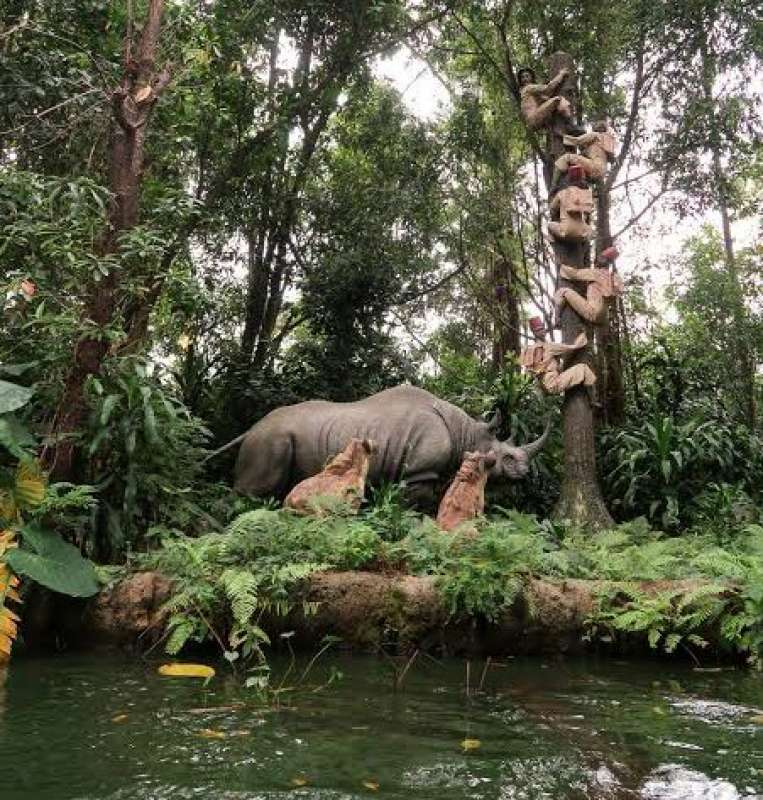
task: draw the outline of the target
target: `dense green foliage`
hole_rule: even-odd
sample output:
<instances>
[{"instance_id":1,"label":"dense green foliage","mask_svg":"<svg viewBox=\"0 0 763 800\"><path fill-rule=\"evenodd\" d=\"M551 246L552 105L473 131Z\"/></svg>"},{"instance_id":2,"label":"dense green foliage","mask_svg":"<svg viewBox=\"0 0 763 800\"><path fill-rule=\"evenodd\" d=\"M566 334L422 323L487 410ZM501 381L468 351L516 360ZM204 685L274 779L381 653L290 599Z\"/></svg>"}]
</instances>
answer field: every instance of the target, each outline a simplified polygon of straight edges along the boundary
<instances>
[{"instance_id":1,"label":"dense green foliage","mask_svg":"<svg viewBox=\"0 0 763 800\"><path fill-rule=\"evenodd\" d=\"M70 487L62 486L50 487L33 453L36 441L17 416L30 400L32 392L17 384L2 380L0 384L0 623L4 623L0 635L0 644L5 640L9 645L17 629L6 605L9 600L20 601L20 595L15 591L19 578L28 578L54 591L73 596L84 597L93 596L99 589L93 563L82 557L78 548L63 539L61 533L45 525L56 524L52 511L57 508L82 509L91 502L87 486L69 492ZM0 652L0 663L11 651L4 646ZM6 370L12 374L23 373L24 369Z\"/></svg>"},{"instance_id":2,"label":"dense green foliage","mask_svg":"<svg viewBox=\"0 0 763 800\"><path fill-rule=\"evenodd\" d=\"M474 616L495 620L522 594L523 582L534 576L601 581L596 608L589 621L590 636L611 642L619 632L643 633L650 645L672 653L679 644L685 649L707 646L706 636L713 626L721 626L714 640L745 655L757 665L763 657L763 527L756 524L739 525L731 544L708 532L696 531L677 538L652 530L643 518L593 538L582 532L554 526L509 510L480 523L478 536L444 535L429 519L404 511L384 498L358 517L337 513L323 519L299 517L290 512L262 508L242 514L222 533L212 533L193 539L178 537L165 539L161 549L143 559L142 565L157 569L177 582L170 602L167 649L174 654L188 641L217 640L226 650L262 656L260 645L268 640L259 623L263 612L284 615L300 604L308 615L313 609L301 600L300 586L312 573L323 570L389 570L433 576L446 608L453 617ZM664 589L642 587L639 581L680 580Z\"/></svg>"},{"instance_id":3,"label":"dense green foliage","mask_svg":"<svg viewBox=\"0 0 763 800\"><path fill-rule=\"evenodd\" d=\"M763 185L759 82L749 79L760 65L763 42L750 4L712 0L634 3L440 0L136 2L0 1L0 492L16 497L19 459L45 490L18 502L26 524L5 514L0 521L22 532L16 568L52 586L70 566L74 592L76 552L106 563L142 558L181 581L172 606L171 651L234 620L220 638L227 652L262 656L259 615L291 604L300 582L314 570L395 567L434 576L451 613L496 616L532 573L623 582L655 578L735 581L734 592L701 583L694 593L646 598L634 584L605 592L591 631L639 630L667 650L698 645L703 626L719 623L727 640L756 658L760 648L761 577L758 557L763 461L761 442L761 249L753 233ZM553 434L525 480L488 486L489 518L473 541L446 538L401 503L396 485L370 489L371 504L358 519L301 520L234 496L228 488L234 451L205 464L204 453L235 437L273 408L315 397L348 402L405 380L423 386L477 416L502 412L500 436L519 443L535 438L550 418ZM554 274L546 236L548 211L537 137L524 127L518 108L517 70L527 63L544 75L551 52L567 50L578 65L585 122L607 116L621 148L598 192L597 230L618 240L627 291L592 338L597 459L605 503L621 527L596 539L547 521L562 486L563 440L559 398L543 397L515 363L534 315L553 321ZM422 114L421 76L448 97L437 113ZM53 529L69 544L33 533ZM390 65L406 79L383 78ZM149 11L160 12L153 38ZM47 553L56 564L33 567ZM668 535L649 533L636 517Z\"/></svg>"}]
</instances>

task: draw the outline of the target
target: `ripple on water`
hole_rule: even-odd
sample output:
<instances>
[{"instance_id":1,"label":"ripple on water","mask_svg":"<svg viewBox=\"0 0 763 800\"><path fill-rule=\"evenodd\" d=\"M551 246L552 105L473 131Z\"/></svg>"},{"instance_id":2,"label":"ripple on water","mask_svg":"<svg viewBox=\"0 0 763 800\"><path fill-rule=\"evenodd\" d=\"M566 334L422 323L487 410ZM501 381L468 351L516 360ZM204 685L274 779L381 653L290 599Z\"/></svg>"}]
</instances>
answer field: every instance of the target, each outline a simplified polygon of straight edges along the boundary
<instances>
[{"instance_id":1,"label":"ripple on water","mask_svg":"<svg viewBox=\"0 0 763 800\"><path fill-rule=\"evenodd\" d=\"M680 712L699 719L709 723L741 721L745 721L744 718L753 715L763 714L762 710L758 708L719 701L704 700L697 698L669 699L671 706Z\"/></svg>"},{"instance_id":2,"label":"ripple on water","mask_svg":"<svg viewBox=\"0 0 763 800\"><path fill-rule=\"evenodd\" d=\"M741 794L733 784L721 779L712 779L703 773L677 764L666 764L655 769L648 777L641 790L641 797L647 800L761 800L762 796L758 794Z\"/></svg>"},{"instance_id":3,"label":"ripple on water","mask_svg":"<svg viewBox=\"0 0 763 800\"><path fill-rule=\"evenodd\" d=\"M545 800L558 797L579 798L588 798L591 787L591 772L585 768L581 762L570 758L561 757L539 758L505 761L501 768L502 778L499 796L501 800Z\"/></svg>"},{"instance_id":4,"label":"ripple on water","mask_svg":"<svg viewBox=\"0 0 763 800\"><path fill-rule=\"evenodd\" d=\"M443 789L474 788L481 784L490 783L492 779L474 774L466 760L462 759L458 761L445 761L427 765L423 765L408 770L403 773L401 782L403 786L413 789L422 789L439 788Z\"/></svg>"},{"instance_id":5,"label":"ripple on water","mask_svg":"<svg viewBox=\"0 0 763 800\"><path fill-rule=\"evenodd\" d=\"M208 685L169 681L156 675L155 666L93 658L14 662L0 710L0 759L11 765L0 791L0 800L368 800L375 796L385 800L609 800L753 800L763 788L763 726L754 720L763 692L763 677L751 672L700 678L689 671L635 663L619 679L609 663L565 661L558 669L540 670L536 660L520 660L488 673L483 694L465 697L462 661L448 661L411 670L403 692L391 691L386 663L369 658L333 658L323 668L340 663L345 678L325 693L295 692L290 708L264 709L233 681L217 678ZM666 685L666 675L679 675L684 691ZM466 738L480 744L464 753Z\"/></svg>"},{"instance_id":6,"label":"ripple on water","mask_svg":"<svg viewBox=\"0 0 763 800\"><path fill-rule=\"evenodd\" d=\"M165 785L148 785L144 787L133 787L129 789L121 789L107 796L102 800L195 800L200 797L209 800L286 800L298 800L299 798L313 800L358 800L362 797L367 800L367 796L328 789L308 787L278 790L250 791L221 790L215 786L184 787L172 784ZM93 800L92 796L82 796L75 800Z\"/></svg>"}]
</instances>

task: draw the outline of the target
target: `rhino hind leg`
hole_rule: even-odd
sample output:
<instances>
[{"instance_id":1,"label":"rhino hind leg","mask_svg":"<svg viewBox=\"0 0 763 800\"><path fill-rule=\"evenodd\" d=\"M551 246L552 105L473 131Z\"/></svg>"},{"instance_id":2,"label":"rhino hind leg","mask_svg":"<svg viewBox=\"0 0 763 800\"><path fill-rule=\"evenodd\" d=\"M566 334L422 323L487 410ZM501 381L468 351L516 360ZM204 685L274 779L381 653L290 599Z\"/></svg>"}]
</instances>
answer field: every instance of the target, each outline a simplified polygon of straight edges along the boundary
<instances>
[{"instance_id":1,"label":"rhino hind leg","mask_svg":"<svg viewBox=\"0 0 763 800\"><path fill-rule=\"evenodd\" d=\"M281 499L285 496L291 487L291 471L293 456L293 445L290 437L286 436L272 438L255 436L249 440L245 440L241 448L236 466L234 489L240 494L255 497L275 497Z\"/></svg>"}]
</instances>

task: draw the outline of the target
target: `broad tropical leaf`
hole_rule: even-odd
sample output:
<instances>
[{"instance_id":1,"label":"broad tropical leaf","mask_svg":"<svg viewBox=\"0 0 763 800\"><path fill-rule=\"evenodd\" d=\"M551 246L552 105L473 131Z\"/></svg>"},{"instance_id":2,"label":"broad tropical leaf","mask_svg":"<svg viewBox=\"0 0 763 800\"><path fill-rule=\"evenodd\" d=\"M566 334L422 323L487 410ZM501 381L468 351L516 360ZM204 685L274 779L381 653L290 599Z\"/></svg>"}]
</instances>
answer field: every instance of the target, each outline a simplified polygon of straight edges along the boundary
<instances>
[{"instance_id":1,"label":"broad tropical leaf","mask_svg":"<svg viewBox=\"0 0 763 800\"><path fill-rule=\"evenodd\" d=\"M21 538L33 551L17 549L9 553L6 560L8 564L15 573L26 576L46 587L61 593L79 597L87 597L96 593L99 589L93 564L82 556L76 547L64 541L58 534L34 525L26 525L20 530Z\"/></svg>"},{"instance_id":2,"label":"broad tropical leaf","mask_svg":"<svg viewBox=\"0 0 763 800\"><path fill-rule=\"evenodd\" d=\"M0 414L5 414L14 411L23 406L28 402L33 393L32 389L12 383L6 381L0 380Z\"/></svg>"},{"instance_id":3,"label":"broad tropical leaf","mask_svg":"<svg viewBox=\"0 0 763 800\"><path fill-rule=\"evenodd\" d=\"M0 416L0 447L4 447L8 451L17 458L22 458L27 455L25 448L31 447L35 442L34 438L22 424L11 414Z\"/></svg>"}]
</instances>

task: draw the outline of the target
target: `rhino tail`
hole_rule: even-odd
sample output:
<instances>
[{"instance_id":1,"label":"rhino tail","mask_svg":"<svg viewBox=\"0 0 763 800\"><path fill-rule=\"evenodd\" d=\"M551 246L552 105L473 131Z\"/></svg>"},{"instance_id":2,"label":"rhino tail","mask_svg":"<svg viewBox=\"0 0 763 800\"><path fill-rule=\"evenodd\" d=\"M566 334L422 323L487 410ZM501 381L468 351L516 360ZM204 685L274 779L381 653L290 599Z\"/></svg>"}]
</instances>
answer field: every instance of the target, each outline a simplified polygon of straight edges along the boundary
<instances>
[{"instance_id":1,"label":"rhino tail","mask_svg":"<svg viewBox=\"0 0 763 800\"><path fill-rule=\"evenodd\" d=\"M236 445L243 441L249 431L245 431L244 433L232 440L216 450L209 454L204 458L202 463L205 463L214 457Z\"/></svg>"}]
</instances>

